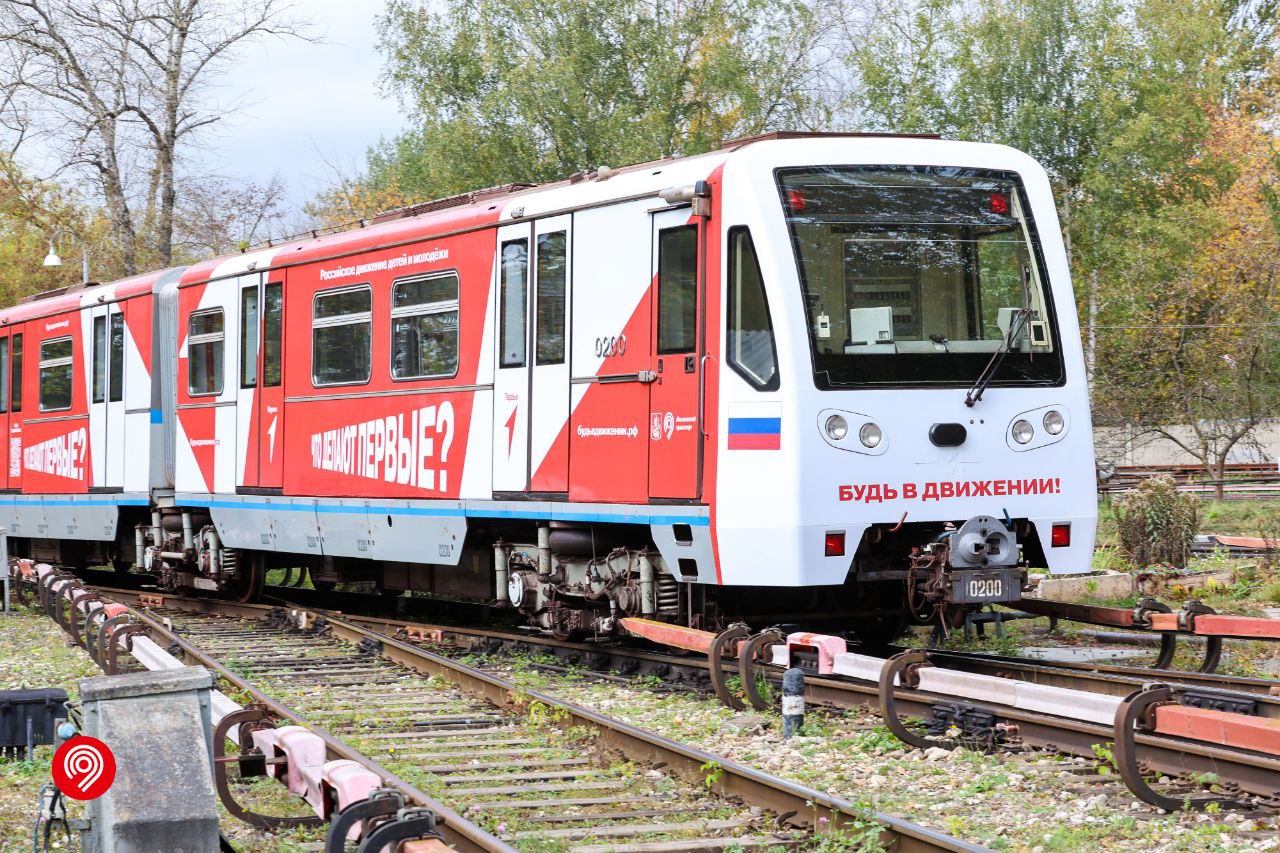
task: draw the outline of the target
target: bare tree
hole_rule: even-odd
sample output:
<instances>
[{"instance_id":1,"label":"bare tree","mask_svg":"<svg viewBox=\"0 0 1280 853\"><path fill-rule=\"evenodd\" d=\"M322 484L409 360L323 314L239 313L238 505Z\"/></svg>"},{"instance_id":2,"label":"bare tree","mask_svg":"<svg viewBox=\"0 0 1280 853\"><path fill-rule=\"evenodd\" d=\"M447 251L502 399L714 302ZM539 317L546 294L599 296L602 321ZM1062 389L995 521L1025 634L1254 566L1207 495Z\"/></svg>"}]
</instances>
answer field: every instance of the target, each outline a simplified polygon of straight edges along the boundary
<instances>
[{"instance_id":1,"label":"bare tree","mask_svg":"<svg viewBox=\"0 0 1280 853\"><path fill-rule=\"evenodd\" d=\"M254 183L240 184L217 178L187 181L184 187L184 196L175 215L174 230L174 244L198 256L215 256L244 250L272 238L278 239L304 228L301 223L290 221L286 208L286 185L275 175L265 186Z\"/></svg>"},{"instance_id":2,"label":"bare tree","mask_svg":"<svg viewBox=\"0 0 1280 853\"><path fill-rule=\"evenodd\" d=\"M306 37L306 24L285 0L31 0L0 0L0 105L11 137L30 138L33 130L43 138L59 169L86 176L102 197L127 275L152 262L167 266L172 262L178 194L177 168L182 153L197 143L202 132L226 116L229 108L212 98L211 85L243 43L265 37Z\"/></svg>"}]
</instances>

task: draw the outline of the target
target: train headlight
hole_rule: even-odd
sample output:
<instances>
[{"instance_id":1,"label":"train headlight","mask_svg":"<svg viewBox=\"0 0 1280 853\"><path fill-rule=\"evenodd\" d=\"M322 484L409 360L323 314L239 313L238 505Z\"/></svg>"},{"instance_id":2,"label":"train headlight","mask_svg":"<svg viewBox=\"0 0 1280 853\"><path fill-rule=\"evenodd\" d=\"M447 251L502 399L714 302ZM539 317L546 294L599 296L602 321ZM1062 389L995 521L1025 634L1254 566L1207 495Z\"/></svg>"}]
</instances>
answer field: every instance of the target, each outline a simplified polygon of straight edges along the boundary
<instances>
[{"instance_id":1,"label":"train headlight","mask_svg":"<svg viewBox=\"0 0 1280 853\"><path fill-rule=\"evenodd\" d=\"M874 423L868 422L862 426L859 432L859 439L864 446L870 449L878 447L882 440L882 432L880 427Z\"/></svg>"},{"instance_id":2,"label":"train headlight","mask_svg":"<svg viewBox=\"0 0 1280 853\"><path fill-rule=\"evenodd\" d=\"M825 430L828 437L835 441L841 441L848 435L848 424L844 417L837 414L833 414L826 419L825 426Z\"/></svg>"},{"instance_id":3,"label":"train headlight","mask_svg":"<svg viewBox=\"0 0 1280 853\"><path fill-rule=\"evenodd\" d=\"M1051 435L1057 436L1062 433L1065 427L1065 420L1061 413L1056 410L1050 410L1044 415L1043 422L1044 429Z\"/></svg>"},{"instance_id":4,"label":"train headlight","mask_svg":"<svg viewBox=\"0 0 1280 853\"><path fill-rule=\"evenodd\" d=\"M1013 424L1012 429L1012 435L1015 441L1021 444L1026 444L1030 442L1034 436L1034 429L1031 423L1024 419L1020 419Z\"/></svg>"}]
</instances>

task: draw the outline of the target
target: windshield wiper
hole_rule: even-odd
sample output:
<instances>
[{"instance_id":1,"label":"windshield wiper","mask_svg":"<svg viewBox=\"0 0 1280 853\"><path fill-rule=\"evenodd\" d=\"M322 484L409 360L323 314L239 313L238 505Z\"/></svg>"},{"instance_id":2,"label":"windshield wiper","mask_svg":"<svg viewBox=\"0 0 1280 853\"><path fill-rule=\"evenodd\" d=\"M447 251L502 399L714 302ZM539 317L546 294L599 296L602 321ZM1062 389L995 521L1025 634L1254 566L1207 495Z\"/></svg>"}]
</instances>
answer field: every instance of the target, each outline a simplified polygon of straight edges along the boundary
<instances>
[{"instance_id":1,"label":"windshield wiper","mask_svg":"<svg viewBox=\"0 0 1280 853\"><path fill-rule=\"evenodd\" d=\"M1031 291L1027 266L1021 268L1021 278L1024 294L1024 306L1011 318L1008 331L1002 342L966 394L965 403L966 407L972 407L981 399L984 392L993 379L1004 359L1022 332L1033 313L1031 306Z\"/></svg>"}]
</instances>

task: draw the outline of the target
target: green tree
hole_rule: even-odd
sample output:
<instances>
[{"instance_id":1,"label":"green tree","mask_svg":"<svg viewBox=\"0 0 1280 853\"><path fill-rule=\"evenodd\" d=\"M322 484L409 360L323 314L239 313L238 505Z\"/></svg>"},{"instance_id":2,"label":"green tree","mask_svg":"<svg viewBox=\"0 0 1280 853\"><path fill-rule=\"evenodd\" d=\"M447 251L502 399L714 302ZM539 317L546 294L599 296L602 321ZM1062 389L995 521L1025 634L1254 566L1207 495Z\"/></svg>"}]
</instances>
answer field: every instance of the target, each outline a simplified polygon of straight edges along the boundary
<instances>
[{"instance_id":1,"label":"green tree","mask_svg":"<svg viewBox=\"0 0 1280 853\"><path fill-rule=\"evenodd\" d=\"M940 132L950 137L1008 144L1034 155L1048 170L1060 208L1069 258L1087 296L1084 315L1094 320L1106 272L1123 259L1126 232L1151 226L1134 219L1183 201L1187 190L1207 190L1209 185L1189 174L1220 172L1222 164L1188 155L1205 149L1212 106L1230 102L1261 65L1255 30L1241 27L1241 3L1236 0L1014 0L974 5L958 0L898 0L873 21L866 40L851 47L846 56L861 85L849 106L865 123L885 129ZM1262 4L1250 4L1251 27L1272 15Z\"/></svg>"},{"instance_id":2,"label":"green tree","mask_svg":"<svg viewBox=\"0 0 1280 853\"><path fill-rule=\"evenodd\" d=\"M68 193L56 184L31 179L9 156L0 155L0 305L15 305L21 298L42 291L65 286L79 281L80 266L75 260L76 250L83 240L91 241L104 230L103 223L88 220ZM42 265L51 241L59 254L65 255L65 267L48 269Z\"/></svg>"},{"instance_id":3,"label":"green tree","mask_svg":"<svg viewBox=\"0 0 1280 853\"><path fill-rule=\"evenodd\" d=\"M825 32L819 7L792 0L465 0L441 10L417 0L391 0L379 21L380 46L387 59L384 82L416 122L412 130L372 150L366 182L381 190L371 196L433 197L502 183L552 180L591 166L617 165L705 151L730 138L785 127L821 125L824 119L822 79L816 60Z\"/></svg>"}]
</instances>

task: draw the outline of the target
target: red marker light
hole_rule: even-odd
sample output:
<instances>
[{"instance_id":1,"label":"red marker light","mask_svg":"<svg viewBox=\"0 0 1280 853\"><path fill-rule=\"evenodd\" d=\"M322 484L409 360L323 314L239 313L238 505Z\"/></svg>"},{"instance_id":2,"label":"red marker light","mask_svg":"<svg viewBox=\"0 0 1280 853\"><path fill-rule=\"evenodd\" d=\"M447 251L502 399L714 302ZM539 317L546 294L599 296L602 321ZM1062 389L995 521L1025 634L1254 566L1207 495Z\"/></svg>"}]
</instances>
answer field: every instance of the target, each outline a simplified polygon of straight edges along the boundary
<instances>
[{"instance_id":1,"label":"red marker light","mask_svg":"<svg viewBox=\"0 0 1280 853\"><path fill-rule=\"evenodd\" d=\"M991 212L995 214L1006 215L1010 213L1010 196L1006 193L992 193L989 197L989 208Z\"/></svg>"},{"instance_id":2,"label":"red marker light","mask_svg":"<svg viewBox=\"0 0 1280 853\"><path fill-rule=\"evenodd\" d=\"M1062 547L1069 547L1071 543L1071 528L1070 523L1054 523L1051 529L1051 547L1057 548Z\"/></svg>"},{"instance_id":3,"label":"red marker light","mask_svg":"<svg viewBox=\"0 0 1280 853\"><path fill-rule=\"evenodd\" d=\"M807 207L807 201L801 191L796 189L792 189L787 191L786 197L788 206L793 213L801 213Z\"/></svg>"},{"instance_id":4,"label":"red marker light","mask_svg":"<svg viewBox=\"0 0 1280 853\"><path fill-rule=\"evenodd\" d=\"M830 557L839 556L843 556L845 552L845 531L838 531L825 533L825 556Z\"/></svg>"}]
</instances>

